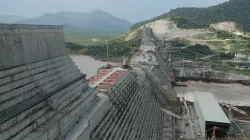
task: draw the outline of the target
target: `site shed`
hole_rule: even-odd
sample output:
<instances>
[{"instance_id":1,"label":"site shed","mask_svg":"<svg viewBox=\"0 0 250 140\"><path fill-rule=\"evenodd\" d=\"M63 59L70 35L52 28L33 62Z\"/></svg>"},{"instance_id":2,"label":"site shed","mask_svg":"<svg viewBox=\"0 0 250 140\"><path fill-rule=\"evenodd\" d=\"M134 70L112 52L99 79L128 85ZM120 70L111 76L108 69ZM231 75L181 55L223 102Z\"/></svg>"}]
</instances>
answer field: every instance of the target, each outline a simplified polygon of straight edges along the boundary
<instances>
[{"instance_id":1,"label":"site shed","mask_svg":"<svg viewBox=\"0 0 250 140\"><path fill-rule=\"evenodd\" d=\"M227 133L231 124L228 118L222 109L219 104L214 97L213 94L209 93L199 92L195 92L194 95L194 106L197 113L197 114L203 137L205 138L209 137L211 138L214 126L218 127L218 129L216 129L216 137L226 137L227 135Z\"/></svg>"}]
</instances>

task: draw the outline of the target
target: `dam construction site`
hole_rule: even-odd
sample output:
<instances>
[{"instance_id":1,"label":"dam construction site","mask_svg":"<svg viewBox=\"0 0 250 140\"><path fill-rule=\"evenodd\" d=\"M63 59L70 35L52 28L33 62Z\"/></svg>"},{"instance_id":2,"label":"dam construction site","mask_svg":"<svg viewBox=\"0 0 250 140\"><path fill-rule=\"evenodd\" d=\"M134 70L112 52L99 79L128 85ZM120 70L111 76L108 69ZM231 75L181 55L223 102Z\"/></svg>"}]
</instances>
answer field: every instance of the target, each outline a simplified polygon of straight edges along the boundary
<instances>
[{"instance_id":1,"label":"dam construction site","mask_svg":"<svg viewBox=\"0 0 250 140\"><path fill-rule=\"evenodd\" d=\"M184 67L191 63L186 61L179 65L169 62L169 53L165 50L173 46L158 38L151 27L143 27L141 34L141 46L131 57L122 64L101 69L92 77L87 79L85 74L80 71L67 52L64 36L63 26L55 25L38 25L0 24L0 140L202 140L206 139L219 140L250 140L250 89L248 85L250 78L230 75L219 71L211 76L205 76L209 70L201 72L198 66L196 70L201 77L194 77L195 73L188 72Z\"/></svg>"}]
</instances>

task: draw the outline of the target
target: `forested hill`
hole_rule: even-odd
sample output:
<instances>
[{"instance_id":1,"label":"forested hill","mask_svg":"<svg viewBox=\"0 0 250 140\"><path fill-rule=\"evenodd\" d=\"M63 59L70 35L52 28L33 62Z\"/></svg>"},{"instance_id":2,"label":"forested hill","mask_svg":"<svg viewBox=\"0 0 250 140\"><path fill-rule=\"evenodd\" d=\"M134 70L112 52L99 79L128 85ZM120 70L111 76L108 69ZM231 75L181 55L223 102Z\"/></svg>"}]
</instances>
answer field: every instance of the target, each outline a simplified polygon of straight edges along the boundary
<instances>
[{"instance_id":1,"label":"forested hill","mask_svg":"<svg viewBox=\"0 0 250 140\"><path fill-rule=\"evenodd\" d=\"M132 28L136 28L147 23L161 19L168 17L174 17L175 19L177 18L179 19L175 21L181 22L180 21L185 22L185 24L191 24L199 26L203 26L208 25L212 23L215 23L225 21L233 21L237 23L239 28L240 27L245 31L250 32L250 0L231 0L215 6L213 6L206 8L178 8L155 18L135 24ZM183 26L188 28L194 26Z\"/></svg>"}]
</instances>

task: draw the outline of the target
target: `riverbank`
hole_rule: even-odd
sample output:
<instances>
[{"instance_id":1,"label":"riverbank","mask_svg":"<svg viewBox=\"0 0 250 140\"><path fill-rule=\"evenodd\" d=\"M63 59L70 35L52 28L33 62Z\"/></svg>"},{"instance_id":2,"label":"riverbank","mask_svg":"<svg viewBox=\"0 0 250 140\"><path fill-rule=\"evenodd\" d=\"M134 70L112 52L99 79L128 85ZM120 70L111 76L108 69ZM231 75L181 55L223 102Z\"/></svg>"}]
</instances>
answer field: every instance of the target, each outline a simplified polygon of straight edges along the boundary
<instances>
[{"instance_id":1,"label":"riverbank","mask_svg":"<svg viewBox=\"0 0 250 140\"><path fill-rule=\"evenodd\" d=\"M106 64L105 62L97 60L90 56L80 55L70 55L70 56L75 63L77 65L81 72L87 74L87 77L86 78L88 79L93 76L97 73L97 69L98 69Z\"/></svg>"},{"instance_id":2,"label":"riverbank","mask_svg":"<svg viewBox=\"0 0 250 140\"><path fill-rule=\"evenodd\" d=\"M87 74L87 79L88 79L95 75L96 74L98 69L103 66L107 64L107 62L103 61L102 61L99 59L91 56L85 55L70 55L70 56L75 63L77 65L81 72ZM115 61L110 61L112 65L117 65L122 64Z\"/></svg>"},{"instance_id":3,"label":"riverbank","mask_svg":"<svg viewBox=\"0 0 250 140\"><path fill-rule=\"evenodd\" d=\"M105 57L94 56L81 54L75 53L71 53L68 55L73 56L85 56L93 58L93 59L98 61L107 62L107 58ZM112 63L122 63L123 61L123 57L116 58L112 57L114 58L109 58L109 61Z\"/></svg>"}]
</instances>

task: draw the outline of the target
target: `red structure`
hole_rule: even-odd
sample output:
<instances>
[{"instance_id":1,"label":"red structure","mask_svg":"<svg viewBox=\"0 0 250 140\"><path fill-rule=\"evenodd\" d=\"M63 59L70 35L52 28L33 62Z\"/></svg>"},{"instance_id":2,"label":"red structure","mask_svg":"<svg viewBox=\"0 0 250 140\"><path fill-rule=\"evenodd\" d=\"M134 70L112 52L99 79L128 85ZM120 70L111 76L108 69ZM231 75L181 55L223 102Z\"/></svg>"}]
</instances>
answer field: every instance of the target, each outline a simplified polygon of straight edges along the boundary
<instances>
[{"instance_id":1,"label":"red structure","mask_svg":"<svg viewBox=\"0 0 250 140\"><path fill-rule=\"evenodd\" d=\"M103 70L99 71L99 73L96 73L98 74L88 80L89 82L89 83L93 84L94 83L108 74L113 70Z\"/></svg>"},{"instance_id":2,"label":"red structure","mask_svg":"<svg viewBox=\"0 0 250 140\"><path fill-rule=\"evenodd\" d=\"M127 72L124 71L117 71L115 72L107 78L101 83L97 86L97 89L100 90L107 90L111 89L112 86Z\"/></svg>"}]
</instances>

